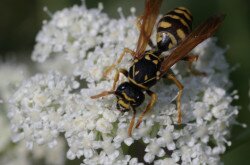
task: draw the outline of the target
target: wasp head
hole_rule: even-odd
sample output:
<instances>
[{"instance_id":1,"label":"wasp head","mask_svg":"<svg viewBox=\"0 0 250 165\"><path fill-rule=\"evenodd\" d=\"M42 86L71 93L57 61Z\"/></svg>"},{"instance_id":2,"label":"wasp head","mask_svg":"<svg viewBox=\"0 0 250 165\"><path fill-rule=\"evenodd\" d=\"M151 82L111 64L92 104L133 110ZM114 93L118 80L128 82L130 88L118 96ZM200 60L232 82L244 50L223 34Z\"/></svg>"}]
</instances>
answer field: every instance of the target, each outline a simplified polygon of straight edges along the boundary
<instances>
[{"instance_id":1,"label":"wasp head","mask_svg":"<svg viewBox=\"0 0 250 165\"><path fill-rule=\"evenodd\" d=\"M117 108L123 112L130 110L130 108L134 108L139 106L140 105L141 105L145 98L145 96L140 88L136 87L136 86L128 82L123 82L125 83L120 84L117 88L115 92L115 94L117 98Z\"/></svg>"}]
</instances>

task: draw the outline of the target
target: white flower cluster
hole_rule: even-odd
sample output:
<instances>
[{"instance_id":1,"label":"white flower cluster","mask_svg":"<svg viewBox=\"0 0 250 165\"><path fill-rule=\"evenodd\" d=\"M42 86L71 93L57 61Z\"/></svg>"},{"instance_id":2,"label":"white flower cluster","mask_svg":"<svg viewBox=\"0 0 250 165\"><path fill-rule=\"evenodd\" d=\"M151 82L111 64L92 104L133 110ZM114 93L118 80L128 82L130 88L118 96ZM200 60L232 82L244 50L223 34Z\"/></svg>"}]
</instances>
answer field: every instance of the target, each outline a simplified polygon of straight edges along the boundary
<instances>
[{"instance_id":1,"label":"white flower cluster","mask_svg":"<svg viewBox=\"0 0 250 165\"><path fill-rule=\"evenodd\" d=\"M70 75L78 76L82 79L85 79L90 82L102 79L103 68L109 66L122 51L124 46L134 48L136 40L135 36L139 36L135 26L135 18L134 16L117 20L113 19L109 19L107 15L101 12L101 6L97 9L87 10L85 6L78 7L78 6L71 7L73 8L63 10L55 13L51 21L47 22L45 21L42 29L39 33L36 39L37 43L32 54L32 59L41 63L48 63L50 64L53 59L52 67L45 64L44 68L60 68L60 72L64 71Z\"/></svg>"},{"instance_id":2,"label":"white flower cluster","mask_svg":"<svg viewBox=\"0 0 250 165\"><path fill-rule=\"evenodd\" d=\"M116 101L114 96L109 96L102 99L94 100L89 97L101 91L110 89L113 81L112 77L114 73L106 79L102 78L103 70L114 62L122 51L124 47L135 48L138 36L138 32L135 25L136 16L132 15L126 18L122 17L118 20L110 18L99 9L88 9L84 5L62 10L55 13L50 21L45 23L37 38L37 42L32 56L33 60L43 63L44 68L49 68L50 61L54 59L56 67L52 69L58 71L35 76L29 80L25 81L11 99L9 113L14 141L25 140L27 148L32 148L36 144L46 144L54 148L61 134L65 138L69 147L67 154L68 159L82 158L82 164L128 164L133 165L153 162L157 165L172 164L218 164L220 160L220 155L224 153L227 145L231 142L227 140L230 134L229 129L238 113L238 108L230 105L236 94L228 94L227 91L231 84L228 78L229 68L224 58L225 50L216 46L215 39L209 39L195 48L193 53L199 55L199 59L194 68L206 72L208 76L195 76L187 72L187 67L184 62L180 62L172 68L177 77L184 85L182 100L182 126L177 125L177 112L174 100L178 91L175 85L169 84L162 80L152 89L158 96L158 100L152 111L146 116L138 129L134 129L131 137L126 133L133 114L127 112L122 115L116 108ZM128 55L119 66L128 68L131 63L131 59ZM137 109L138 115L145 108L148 98L144 104ZM79 80L79 85L73 78ZM60 59L58 64L55 59ZM120 82L126 80L123 78Z\"/></svg>"},{"instance_id":3,"label":"white flower cluster","mask_svg":"<svg viewBox=\"0 0 250 165\"><path fill-rule=\"evenodd\" d=\"M26 148L24 142L16 143L14 146L11 140L11 135L10 124L7 117L8 107L8 100L13 94L22 81L26 79L31 75L30 71L30 66L14 62L16 61L8 59L7 61L0 63L0 75L1 79L0 86L0 97L1 101L0 106L0 128L1 132L0 137L0 164L9 165L19 164L20 165L30 165L42 160L48 164L55 165L63 165L65 160L64 161L65 155L64 157L65 151L65 143L62 138L58 139L58 145L52 149L45 146L36 147L31 151Z\"/></svg>"},{"instance_id":4,"label":"white flower cluster","mask_svg":"<svg viewBox=\"0 0 250 165\"><path fill-rule=\"evenodd\" d=\"M12 94L13 94L15 90L23 80L29 76L30 74L27 67L24 65L7 62L6 63L0 62L0 75L1 79L0 84L0 99L2 103L7 101Z\"/></svg>"},{"instance_id":5,"label":"white flower cluster","mask_svg":"<svg viewBox=\"0 0 250 165\"><path fill-rule=\"evenodd\" d=\"M21 81L28 77L29 74L27 69L24 65L20 65L14 64L7 62L6 63L0 62L0 75L1 79L0 84L0 128L1 132L0 137L0 164L10 164L18 160L22 165L24 161L24 159L19 159L23 156L17 155L14 161L13 156L13 151L17 151L17 149L12 149L15 148L9 149L8 148L13 145L11 141L11 132L9 128L9 123L7 119L6 113L6 107L7 109L6 103L9 98L14 92ZM12 157L12 159L9 158Z\"/></svg>"}]
</instances>

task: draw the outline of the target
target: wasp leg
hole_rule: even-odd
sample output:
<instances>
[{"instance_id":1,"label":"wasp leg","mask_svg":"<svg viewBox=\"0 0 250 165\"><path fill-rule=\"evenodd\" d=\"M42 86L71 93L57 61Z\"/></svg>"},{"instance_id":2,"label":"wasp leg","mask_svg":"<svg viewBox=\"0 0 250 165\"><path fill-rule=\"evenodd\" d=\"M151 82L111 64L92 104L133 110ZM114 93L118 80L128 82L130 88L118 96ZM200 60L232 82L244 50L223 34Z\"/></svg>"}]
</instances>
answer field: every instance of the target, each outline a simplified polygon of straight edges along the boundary
<instances>
[{"instance_id":1,"label":"wasp leg","mask_svg":"<svg viewBox=\"0 0 250 165\"><path fill-rule=\"evenodd\" d=\"M195 69L192 67L192 63L197 61L199 57L197 56L199 55L189 55L185 57L181 60L188 61L189 62L188 65L189 70L193 75L198 76L206 76L206 73L204 72L199 71Z\"/></svg>"},{"instance_id":2,"label":"wasp leg","mask_svg":"<svg viewBox=\"0 0 250 165\"><path fill-rule=\"evenodd\" d=\"M123 58L126 53L131 54L135 59L135 52L134 51L129 49L130 48L124 48L124 49L117 61L110 66L106 69L105 70L103 74L103 77L106 77L113 68L121 62Z\"/></svg>"},{"instance_id":3,"label":"wasp leg","mask_svg":"<svg viewBox=\"0 0 250 165\"><path fill-rule=\"evenodd\" d=\"M128 77L128 71L124 69L120 69L117 71L116 72L114 79L113 85L111 90L109 91L104 91L99 94L92 96L90 97L93 99L97 99L97 98L106 96L112 94L114 94L114 92L116 88L117 83L119 79L119 75L121 72L124 76Z\"/></svg>"},{"instance_id":4,"label":"wasp leg","mask_svg":"<svg viewBox=\"0 0 250 165\"><path fill-rule=\"evenodd\" d=\"M128 135L131 137L134 124L135 121L136 111L133 107L133 116L130 122L129 128L128 131Z\"/></svg>"},{"instance_id":5,"label":"wasp leg","mask_svg":"<svg viewBox=\"0 0 250 165\"><path fill-rule=\"evenodd\" d=\"M137 122L136 127L137 128L139 127L142 121L144 116L145 116L145 114L151 110L155 103L157 99L157 95L153 92L149 90L146 90L147 93L150 97L151 95L151 98L146 108L142 113L139 118Z\"/></svg>"},{"instance_id":6,"label":"wasp leg","mask_svg":"<svg viewBox=\"0 0 250 165\"><path fill-rule=\"evenodd\" d=\"M142 16L138 16L136 21L136 25L139 32L141 31L141 27L142 25L141 20L142 22ZM148 45L153 49L157 48L156 47L153 43L151 39L149 39Z\"/></svg>"},{"instance_id":7,"label":"wasp leg","mask_svg":"<svg viewBox=\"0 0 250 165\"><path fill-rule=\"evenodd\" d=\"M182 119L181 108L181 98L183 91L183 86L176 77L172 74L168 74L167 77L167 78L171 80L175 83L179 90L178 92L177 99L177 103L178 119L178 124L181 124Z\"/></svg>"},{"instance_id":8,"label":"wasp leg","mask_svg":"<svg viewBox=\"0 0 250 165\"><path fill-rule=\"evenodd\" d=\"M120 73L121 73L126 77L128 77L128 71L124 69L119 69L118 72L117 70L115 75L113 84L112 88L113 92L116 88L117 83L119 79Z\"/></svg>"}]
</instances>

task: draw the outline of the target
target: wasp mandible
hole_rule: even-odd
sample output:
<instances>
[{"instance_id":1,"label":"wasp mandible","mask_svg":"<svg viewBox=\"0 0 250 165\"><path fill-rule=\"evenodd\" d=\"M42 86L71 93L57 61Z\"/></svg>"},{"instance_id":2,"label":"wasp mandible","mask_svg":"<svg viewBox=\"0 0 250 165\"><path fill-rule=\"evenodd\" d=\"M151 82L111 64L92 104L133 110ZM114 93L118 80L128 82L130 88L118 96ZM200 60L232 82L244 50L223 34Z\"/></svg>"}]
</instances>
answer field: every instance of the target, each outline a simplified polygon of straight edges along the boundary
<instances>
[{"instance_id":1,"label":"wasp mandible","mask_svg":"<svg viewBox=\"0 0 250 165\"><path fill-rule=\"evenodd\" d=\"M171 80L175 83L179 90L176 98L178 115L178 124L181 124L181 98L183 89L183 85L177 79L171 71L170 73L170 68L176 63L181 60L188 61L191 63L197 60L198 56L189 54L190 51L200 43L213 35L223 21L225 16L223 15L216 15L209 18L203 23L199 25L196 29L192 31L192 15L188 9L184 7L178 7L164 15L157 23L157 34L156 38L157 44L155 46L150 38L158 15L162 0L146 0L145 4L144 13L137 20L137 26L140 31L140 33L137 44L136 50L134 51L128 48L124 48L124 50L118 59L117 62L112 65L105 71L104 75L106 75L117 65L121 62L125 54L130 54L133 58L133 62L129 70L123 69L118 70L115 75L112 89L108 91L104 91L97 95L90 97L94 99L112 94L116 96L117 100L117 108L123 112L133 110L133 115L128 130L129 137L131 136L133 127L135 122L136 108L142 104L145 98L145 92L151 97L144 111L140 115L135 127L139 127L146 113L148 113L153 107L157 99L157 94L149 89L156 84L161 78L166 78ZM116 88L120 73L127 77L128 81L122 83ZM169 56L163 56L164 52L172 50ZM152 48L149 50L145 50L148 45Z\"/></svg>"}]
</instances>

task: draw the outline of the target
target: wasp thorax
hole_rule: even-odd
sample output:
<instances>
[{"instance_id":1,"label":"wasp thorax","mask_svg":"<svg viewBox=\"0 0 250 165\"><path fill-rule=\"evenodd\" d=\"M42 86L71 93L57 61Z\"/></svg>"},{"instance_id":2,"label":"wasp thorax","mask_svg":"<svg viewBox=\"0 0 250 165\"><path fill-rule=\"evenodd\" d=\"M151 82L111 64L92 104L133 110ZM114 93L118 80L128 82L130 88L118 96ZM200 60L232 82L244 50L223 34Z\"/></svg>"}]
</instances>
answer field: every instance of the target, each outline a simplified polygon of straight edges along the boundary
<instances>
[{"instance_id":1,"label":"wasp thorax","mask_svg":"<svg viewBox=\"0 0 250 165\"><path fill-rule=\"evenodd\" d=\"M123 82L125 83L120 84L116 90L115 93L117 97L117 108L123 111L126 111L130 109L131 108L137 107L142 104L143 100L144 102L145 97L143 93L140 88L139 88L132 84L128 82Z\"/></svg>"}]
</instances>

